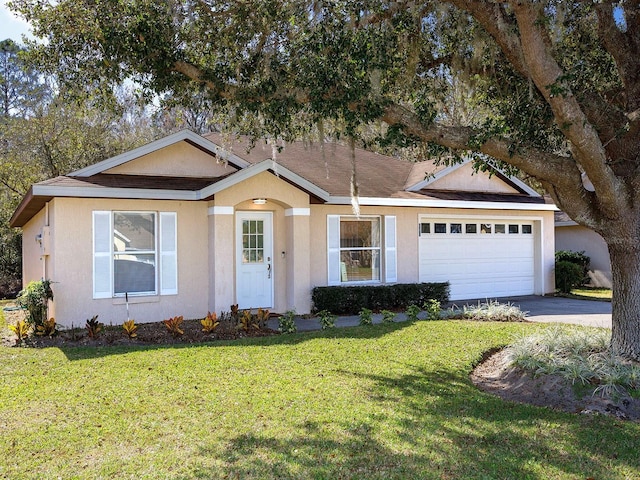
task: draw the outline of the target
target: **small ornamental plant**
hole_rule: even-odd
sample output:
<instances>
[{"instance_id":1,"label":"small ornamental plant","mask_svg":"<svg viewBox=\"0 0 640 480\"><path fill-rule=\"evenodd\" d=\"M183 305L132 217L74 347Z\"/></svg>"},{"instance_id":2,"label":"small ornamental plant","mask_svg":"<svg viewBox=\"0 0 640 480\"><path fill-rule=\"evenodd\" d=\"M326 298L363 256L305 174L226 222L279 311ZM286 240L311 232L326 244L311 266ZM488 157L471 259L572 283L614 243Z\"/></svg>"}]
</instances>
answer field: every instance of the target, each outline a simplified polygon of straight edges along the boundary
<instances>
[{"instance_id":1,"label":"small ornamental plant","mask_svg":"<svg viewBox=\"0 0 640 480\"><path fill-rule=\"evenodd\" d=\"M368 325L372 325L373 321L373 313L371 309L366 308L362 308L359 313L360 320L359 321L359 325L363 326Z\"/></svg>"},{"instance_id":2,"label":"small ornamental plant","mask_svg":"<svg viewBox=\"0 0 640 480\"><path fill-rule=\"evenodd\" d=\"M137 337L137 331L138 327L135 323L135 319L129 319L123 323L123 329L128 338L132 339Z\"/></svg>"},{"instance_id":3,"label":"small ornamental plant","mask_svg":"<svg viewBox=\"0 0 640 480\"><path fill-rule=\"evenodd\" d=\"M168 331L173 337L177 337L183 335L184 331L180 327L183 322L183 316L177 316L164 320L163 321Z\"/></svg>"},{"instance_id":4,"label":"small ornamental plant","mask_svg":"<svg viewBox=\"0 0 640 480\"><path fill-rule=\"evenodd\" d=\"M250 310L244 310L240 316L238 325L240 329L245 330L243 331L248 332L250 328L254 325L253 319L253 315L252 315Z\"/></svg>"},{"instance_id":5,"label":"small ornamental plant","mask_svg":"<svg viewBox=\"0 0 640 480\"><path fill-rule=\"evenodd\" d=\"M86 327L88 337L93 339L97 338L104 328L104 324L98 321L98 315L96 315L90 319L86 320L85 329Z\"/></svg>"},{"instance_id":6,"label":"small ornamental plant","mask_svg":"<svg viewBox=\"0 0 640 480\"><path fill-rule=\"evenodd\" d=\"M431 299L424 303L424 307L423 307L427 314L427 320L440 320L441 305L439 301L434 299Z\"/></svg>"},{"instance_id":7,"label":"small ornamental plant","mask_svg":"<svg viewBox=\"0 0 640 480\"><path fill-rule=\"evenodd\" d=\"M52 316L49 320L45 320L42 325L37 325L35 329L35 334L38 336L46 336L50 337L54 336L57 332L57 328L55 319Z\"/></svg>"},{"instance_id":8,"label":"small ornamental plant","mask_svg":"<svg viewBox=\"0 0 640 480\"><path fill-rule=\"evenodd\" d=\"M206 317L200 321L203 327L202 331L206 334L210 334L216 330L220 323L215 312L214 313L208 312Z\"/></svg>"},{"instance_id":9,"label":"small ornamental plant","mask_svg":"<svg viewBox=\"0 0 640 480\"><path fill-rule=\"evenodd\" d=\"M382 316L382 323L392 323L395 321L396 313L393 312L388 310L384 310L381 312Z\"/></svg>"},{"instance_id":10,"label":"small ornamental plant","mask_svg":"<svg viewBox=\"0 0 640 480\"><path fill-rule=\"evenodd\" d=\"M326 310L321 310L318 314L319 319L322 330L330 329L335 327L335 323L337 316Z\"/></svg>"},{"instance_id":11,"label":"small ornamental plant","mask_svg":"<svg viewBox=\"0 0 640 480\"><path fill-rule=\"evenodd\" d=\"M30 329L30 325L24 320L18 320L15 325L8 325L8 327L16 336L16 343L19 344L23 342L27 337L29 333Z\"/></svg>"},{"instance_id":12,"label":"small ornamental plant","mask_svg":"<svg viewBox=\"0 0 640 480\"><path fill-rule=\"evenodd\" d=\"M256 315L255 322L256 328L261 329L265 329L270 316L270 310L266 309L259 308Z\"/></svg>"},{"instance_id":13,"label":"small ornamental plant","mask_svg":"<svg viewBox=\"0 0 640 480\"><path fill-rule=\"evenodd\" d=\"M296 313L295 310L289 310L283 314L279 319L279 331L284 334L292 334L297 332L297 327L295 321L295 317Z\"/></svg>"},{"instance_id":14,"label":"small ornamental plant","mask_svg":"<svg viewBox=\"0 0 640 480\"><path fill-rule=\"evenodd\" d=\"M418 315L421 311L420 307L414 304L413 304L408 307L407 308L405 313L408 321L417 321L418 319Z\"/></svg>"}]
</instances>

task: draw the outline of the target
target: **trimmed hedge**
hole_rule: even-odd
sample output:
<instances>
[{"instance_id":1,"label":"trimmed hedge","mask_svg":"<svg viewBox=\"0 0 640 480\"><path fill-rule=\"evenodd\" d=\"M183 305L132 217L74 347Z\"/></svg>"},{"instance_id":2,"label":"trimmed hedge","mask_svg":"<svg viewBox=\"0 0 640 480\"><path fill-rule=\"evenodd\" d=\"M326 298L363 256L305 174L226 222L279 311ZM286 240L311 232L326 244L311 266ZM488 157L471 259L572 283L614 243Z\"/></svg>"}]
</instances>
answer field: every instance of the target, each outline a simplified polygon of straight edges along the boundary
<instances>
[{"instance_id":1,"label":"trimmed hedge","mask_svg":"<svg viewBox=\"0 0 640 480\"><path fill-rule=\"evenodd\" d=\"M410 305L422 306L429 299L437 300L441 303L447 303L449 296L449 282L439 283L401 284L375 286L341 286L319 287L313 288L312 297L314 311L326 310L334 314L344 315L345 314L354 315L364 308L370 309L375 311L404 309Z\"/></svg>"}]
</instances>

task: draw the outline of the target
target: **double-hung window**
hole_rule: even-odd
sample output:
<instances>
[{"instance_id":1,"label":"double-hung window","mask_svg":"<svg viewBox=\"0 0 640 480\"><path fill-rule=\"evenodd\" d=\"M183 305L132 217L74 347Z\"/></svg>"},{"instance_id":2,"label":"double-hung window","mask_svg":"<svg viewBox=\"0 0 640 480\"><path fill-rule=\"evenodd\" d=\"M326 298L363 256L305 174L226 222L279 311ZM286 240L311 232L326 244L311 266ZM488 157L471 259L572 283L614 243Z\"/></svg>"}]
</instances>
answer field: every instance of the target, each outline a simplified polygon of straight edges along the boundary
<instances>
[{"instance_id":1,"label":"double-hung window","mask_svg":"<svg viewBox=\"0 0 640 480\"><path fill-rule=\"evenodd\" d=\"M353 283L374 282L396 282L396 276L395 216L348 216L328 215L328 260L329 284L333 285Z\"/></svg>"},{"instance_id":2,"label":"double-hung window","mask_svg":"<svg viewBox=\"0 0 640 480\"><path fill-rule=\"evenodd\" d=\"M93 211L93 236L94 266L93 270L94 298L108 298L112 296L173 294L177 293L176 213L172 212L102 211Z\"/></svg>"}]
</instances>

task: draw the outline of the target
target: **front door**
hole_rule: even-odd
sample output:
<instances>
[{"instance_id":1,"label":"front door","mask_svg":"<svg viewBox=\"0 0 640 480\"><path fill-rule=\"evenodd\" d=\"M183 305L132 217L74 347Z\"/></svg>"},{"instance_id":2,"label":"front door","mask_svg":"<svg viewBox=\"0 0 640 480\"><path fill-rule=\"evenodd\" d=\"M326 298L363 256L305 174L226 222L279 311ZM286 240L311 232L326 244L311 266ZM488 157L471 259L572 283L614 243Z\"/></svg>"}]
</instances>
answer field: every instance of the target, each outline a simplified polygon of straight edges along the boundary
<instances>
[{"instance_id":1,"label":"front door","mask_svg":"<svg viewBox=\"0 0 640 480\"><path fill-rule=\"evenodd\" d=\"M236 288L236 300L240 309L259 308L273 308L273 277L272 226L272 212L238 212L236 220L236 241L237 263Z\"/></svg>"}]
</instances>

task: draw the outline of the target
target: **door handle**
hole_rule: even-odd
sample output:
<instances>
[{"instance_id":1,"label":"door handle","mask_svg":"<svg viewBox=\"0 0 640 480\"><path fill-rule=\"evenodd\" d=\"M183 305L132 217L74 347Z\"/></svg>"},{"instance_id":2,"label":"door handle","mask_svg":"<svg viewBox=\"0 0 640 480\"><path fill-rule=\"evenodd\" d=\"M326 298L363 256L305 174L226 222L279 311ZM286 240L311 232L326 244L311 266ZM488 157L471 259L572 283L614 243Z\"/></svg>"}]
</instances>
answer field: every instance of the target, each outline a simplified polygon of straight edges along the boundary
<instances>
[{"instance_id":1,"label":"door handle","mask_svg":"<svg viewBox=\"0 0 640 480\"><path fill-rule=\"evenodd\" d=\"M271 263L268 263L267 267L268 275L268 279L272 278L271 277ZM270 257L267 258L268 262L270 262Z\"/></svg>"}]
</instances>

